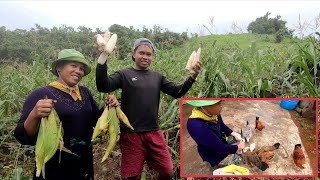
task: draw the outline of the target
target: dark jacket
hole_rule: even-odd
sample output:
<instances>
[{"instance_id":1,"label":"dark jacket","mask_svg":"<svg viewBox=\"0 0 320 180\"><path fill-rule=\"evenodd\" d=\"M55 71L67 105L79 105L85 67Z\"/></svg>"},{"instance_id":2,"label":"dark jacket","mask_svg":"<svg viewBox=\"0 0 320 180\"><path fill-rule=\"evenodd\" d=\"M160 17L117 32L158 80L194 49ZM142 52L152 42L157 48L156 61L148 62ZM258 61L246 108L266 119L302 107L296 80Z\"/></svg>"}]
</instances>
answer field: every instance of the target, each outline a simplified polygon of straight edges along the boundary
<instances>
[{"instance_id":1,"label":"dark jacket","mask_svg":"<svg viewBox=\"0 0 320 180\"><path fill-rule=\"evenodd\" d=\"M63 138L64 142L64 146L80 157L66 153L62 151L61 157L61 161L59 164L59 149L56 153L45 165L45 174L46 180L87 179L93 178L93 159L91 141L91 137L93 132L93 128L96 124L97 120L101 113L98 108L90 92L86 87L80 86L80 90L82 101L79 100L75 101L73 99L69 94L50 86L45 86L35 90L29 95L28 95L24 104L21 116L16 128L15 127L14 135L21 144L32 145L36 145L37 134L31 137L27 135L23 124L34 107L38 100L42 99L46 96L50 99L58 100L54 105L54 107L62 123L64 134ZM35 170L34 172L34 179L41 179L42 179L42 174L37 178L35 176Z\"/></svg>"},{"instance_id":2,"label":"dark jacket","mask_svg":"<svg viewBox=\"0 0 320 180\"><path fill-rule=\"evenodd\" d=\"M190 76L186 81L179 85L177 85L170 81L159 72L148 70L136 70L133 68L128 68L120 70L109 76L107 74L107 65L99 65L98 63L96 71L96 83L98 91L103 92L111 92L121 88L121 110L125 113L134 129L134 131L121 125L121 132L145 132L158 130L160 129L158 119L158 112L160 100L160 92L170 95L175 98L180 98L190 89L194 81Z\"/></svg>"},{"instance_id":3,"label":"dark jacket","mask_svg":"<svg viewBox=\"0 0 320 180\"><path fill-rule=\"evenodd\" d=\"M226 142L224 138L225 136L229 136L233 131L223 123L222 117L219 114L217 123L212 122L203 120L199 118L189 118L187 124L187 128L190 135L194 140L197 144L199 154L204 161L208 161L212 166L216 165L230 154L235 154L238 148L237 145L231 145Z\"/></svg>"}]
</instances>

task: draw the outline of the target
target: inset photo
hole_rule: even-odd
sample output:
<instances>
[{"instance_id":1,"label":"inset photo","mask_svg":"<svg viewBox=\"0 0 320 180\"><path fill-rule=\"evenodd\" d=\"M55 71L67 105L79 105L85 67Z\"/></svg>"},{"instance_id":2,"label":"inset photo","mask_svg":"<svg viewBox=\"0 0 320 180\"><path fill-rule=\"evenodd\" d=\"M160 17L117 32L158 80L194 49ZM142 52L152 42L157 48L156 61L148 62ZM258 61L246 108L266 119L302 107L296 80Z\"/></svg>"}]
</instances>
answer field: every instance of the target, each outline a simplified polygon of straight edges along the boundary
<instances>
[{"instance_id":1,"label":"inset photo","mask_svg":"<svg viewBox=\"0 0 320 180\"><path fill-rule=\"evenodd\" d=\"M180 176L186 178L192 178L233 177L237 176L242 177L317 177L318 173L318 98L235 98L181 98L180 104Z\"/></svg>"}]
</instances>

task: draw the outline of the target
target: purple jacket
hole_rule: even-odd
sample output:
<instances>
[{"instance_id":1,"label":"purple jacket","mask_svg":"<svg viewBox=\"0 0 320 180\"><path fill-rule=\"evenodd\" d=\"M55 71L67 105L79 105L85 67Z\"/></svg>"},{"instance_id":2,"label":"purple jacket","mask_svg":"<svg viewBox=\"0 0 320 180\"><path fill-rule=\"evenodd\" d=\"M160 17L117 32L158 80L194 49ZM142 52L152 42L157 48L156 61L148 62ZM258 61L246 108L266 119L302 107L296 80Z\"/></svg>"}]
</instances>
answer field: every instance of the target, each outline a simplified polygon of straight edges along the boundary
<instances>
[{"instance_id":1,"label":"purple jacket","mask_svg":"<svg viewBox=\"0 0 320 180\"><path fill-rule=\"evenodd\" d=\"M238 148L237 145L230 145L223 139L224 135L229 136L233 131L223 123L222 117L219 114L217 124L212 122L203 120L199 118L189 118L187 124L187 129L190 135L194 140L197 144L199 154L204 161L208 161L212 166L217 165L226 157L230 154L235 154Z\"/></svg>"},{"instance_id":2,"label":"purple jacket","mask_svg":"<svg viewBox=\"0 0 320 180\"><path fill-rule=\"evenodd\" d=\"M99 111L96 103L88 88L79 85L82 101L74 101L69 94L50 86L45 86L35 90L28 95L23 106L22 113L14 133L15 137L21 144L30 145L35 145L37 137L37 133L35 136L29 136L27 135L23 125L29 114L31 112L38 100L42 99L46 96L50 99L58 100L54 107L62 123L64 134L63 138L64 142L64 146L81 157L62 152L61 162L59 164L59 149L56 153L46 164L45 171L46 169L46 179L86 179L93 178L93 160L91 138L95 124L102 111ZM41 179L42 175L38 178L36 178L34 173L34 179Z\"/></svg>"}]
</instances>

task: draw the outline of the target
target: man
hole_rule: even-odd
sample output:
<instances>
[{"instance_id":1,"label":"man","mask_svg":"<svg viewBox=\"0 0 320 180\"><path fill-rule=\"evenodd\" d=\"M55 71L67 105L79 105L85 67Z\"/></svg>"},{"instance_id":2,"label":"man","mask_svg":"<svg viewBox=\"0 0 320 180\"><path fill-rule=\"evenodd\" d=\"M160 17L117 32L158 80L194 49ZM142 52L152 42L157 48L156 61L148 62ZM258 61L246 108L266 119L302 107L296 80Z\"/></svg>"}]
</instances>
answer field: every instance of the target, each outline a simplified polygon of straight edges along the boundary
<instances>
[{"instance_id":1,"label":"man","mask_svg":"<svg viewBox=\"0 0 320 180\"><path fill-rule=\"evenodd\" d=\"M160 92L165 93L175 98L181 98L191 87L199 73L201 68L201 60L196 63L193 74L181 85L177 85L169 80L160 73L149 69L156 49L154 45L149 39L143 38L139 38L134 43L132 50L132 58L135 63L132 67L122 69L109 76L107 73L107 65L103 62L99 61L96 71L96 83L98 91L103 92L111 92L121 88L121 107L123 111L127 116L134 130L129 129L123 126L121 127L120 146L122 154L121 171L121 175L123 179L139 179L143 168L145 160L150 168L156 170L159 174L159 179L171 179L174 175L172 160L163 135L158 122L158 113L160 98Z\"/></svg>"}]
</instances>

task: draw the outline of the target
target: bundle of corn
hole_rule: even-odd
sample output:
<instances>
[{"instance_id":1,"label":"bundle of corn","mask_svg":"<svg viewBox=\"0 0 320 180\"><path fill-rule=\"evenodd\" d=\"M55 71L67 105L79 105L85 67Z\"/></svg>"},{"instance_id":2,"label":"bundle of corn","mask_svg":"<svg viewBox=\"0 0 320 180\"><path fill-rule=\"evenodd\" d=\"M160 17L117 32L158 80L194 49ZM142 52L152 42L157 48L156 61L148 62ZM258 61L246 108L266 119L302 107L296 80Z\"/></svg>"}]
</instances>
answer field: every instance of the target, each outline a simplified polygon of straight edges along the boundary
<instances>
[{"instance_id":1,"label":"bundle of corn","mask_svg":"<svg viewBox=\"0 0 320 180\"><path fill-rule=\"evenodd\" d=\"M59 163L60 162L61 150L76 155L66 148L64 147L63 140L63 131L62 124L55 109L52 109L52 110L48 117L43 117L41 120L38 134L35 148L36 166L36 176L39 177L42 170L42 175L45 180L45 163L49 161L53 156L56 153L57 149L60 149Z\"/></svg>"},{"instance_id":2,"label":"bundle of corn","mask_svg":"<svg viewBox=\"0 0 320 180\"><path fill-rule=\"evenodd\" d=\"M101 53L98 59L98 63L100 64L104 64L107 58L107 55L112 53L116 46L115 47L117 40L117 34L112 34L112 36L110 32L105 32L103 35L99 34L98 34L94 36L95 41L96 45L97 43L98 49Z\"/></svg>"},{"instance_id":3,"label":"bundle of corn","mask_svg":"<svg viewBox=\"0 0 320 180\"><path fill-rule=\"evenodd\" d=\"M109 156L111 152L114 148L117 142L120 131L119 124L119 120L123 123L129 128L133 130L134 129L131 125L128 119L119 106L115 108L116 107L113 107L105 106L104 110L97 122L92 136L92 141L103 132L106 133L107 131L109 132L109 136L108 145L107 147L104 155L101 162L104 162Z\"/></svg>"}]
</instances>

